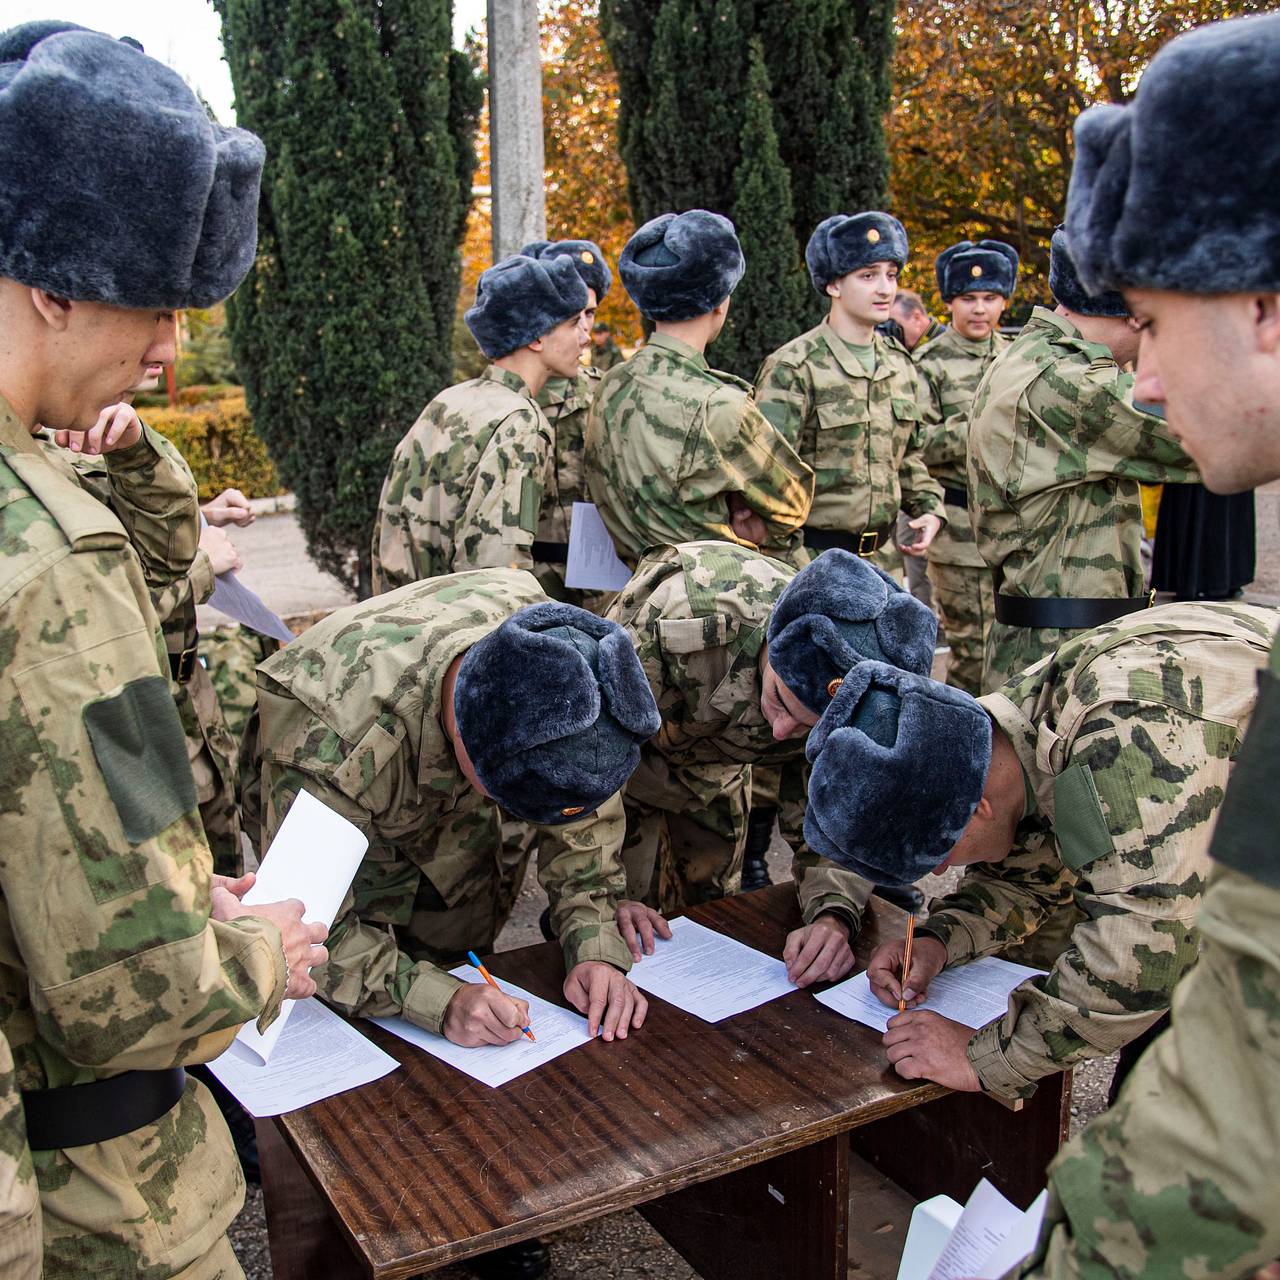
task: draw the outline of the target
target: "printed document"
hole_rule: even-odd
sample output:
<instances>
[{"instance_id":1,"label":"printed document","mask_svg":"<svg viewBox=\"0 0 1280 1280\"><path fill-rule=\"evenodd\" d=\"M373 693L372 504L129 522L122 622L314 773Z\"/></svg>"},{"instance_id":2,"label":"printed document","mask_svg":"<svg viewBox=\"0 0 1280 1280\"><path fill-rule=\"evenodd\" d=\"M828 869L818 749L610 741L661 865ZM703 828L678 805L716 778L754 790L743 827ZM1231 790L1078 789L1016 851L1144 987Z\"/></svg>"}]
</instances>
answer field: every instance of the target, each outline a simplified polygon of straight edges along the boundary
<instances>
[{"instance_id":1,"label":"printed document","mask_svg":"<svg viewBox=\"0 0 1280 1280\"><path fill-rule=\"evenodd\" d=\"M565 580L567 587L591 590L620 590L631 578L631 570L618 557L610 535L594 502L573 502Z\"/></svg>"},{"instance_id":2,"label":"printed document","mask_svg":"<svg viewBox=\"0 0 1280 1280\"><path fill-rule=\"evenodd\" d=\"M1036 1243L1047 1203L1047 1192L1043 1191L1025 1212L1017 1208L986 1180L982 1179L974 1190L932 1269L927 1274L927 1280L997 1280L1029 1253ZM925 1275L905 1276L900 1273L899 1280L926 1280Z\"/></svg>"}]
</instances>

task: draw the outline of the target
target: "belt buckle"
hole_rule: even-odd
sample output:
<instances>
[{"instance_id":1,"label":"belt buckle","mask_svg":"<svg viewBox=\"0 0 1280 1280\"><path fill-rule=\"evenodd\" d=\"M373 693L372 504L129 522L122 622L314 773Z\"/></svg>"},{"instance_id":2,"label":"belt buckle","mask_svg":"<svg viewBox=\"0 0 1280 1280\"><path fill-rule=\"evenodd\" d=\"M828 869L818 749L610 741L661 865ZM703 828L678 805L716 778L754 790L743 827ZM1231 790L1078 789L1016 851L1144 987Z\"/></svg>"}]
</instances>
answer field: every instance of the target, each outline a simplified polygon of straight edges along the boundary
<instances>
[{"instance_id":1,"label":"belt buckle","mask_svg":"<svg viewBox=\"0 0 1280 1280\"><path fill-rule=\"evenodd\" d=\"M185 685L190 679L193 673L199 650L194 646L183 650L178 659L176 678L177 683Z\"/></svg>"},{"instance_id":2,"label":"belt buckle","mask_svg":"<svg viewBox=\"0 0 1280 1280\"><path fill-rule=\"evenodd\" d=\"M1146 607L1149 609L1155 607L1156 603L1156 591L1153 587L1148 593Z\"/></svg>"},{"instance_id":3,"label":"belt buckle","mask_svg":"<svg viewBox=\"0 0 1280 1280\"><path fill-rule=\"evenodd\" d=\"M880 534L879 530L865 530L860 534L857 553L860 558L868 558L878 551Z\"/></svg>"}]
</instances>

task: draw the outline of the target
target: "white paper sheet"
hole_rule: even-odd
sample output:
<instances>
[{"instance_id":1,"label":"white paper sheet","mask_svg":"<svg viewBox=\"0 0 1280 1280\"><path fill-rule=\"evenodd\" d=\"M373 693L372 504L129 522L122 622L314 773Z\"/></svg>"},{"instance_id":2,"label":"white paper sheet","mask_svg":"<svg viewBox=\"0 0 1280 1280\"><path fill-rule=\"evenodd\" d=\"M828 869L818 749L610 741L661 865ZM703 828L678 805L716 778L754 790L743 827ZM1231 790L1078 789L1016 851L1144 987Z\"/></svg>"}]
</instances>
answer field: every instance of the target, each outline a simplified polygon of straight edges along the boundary
<instances>
[{"instance_id":1,"label":"white paper sheet","mask_svg":"<svg viewBox=\"0 0 1280 1280\"><path fill-rule=\"evenodd\" d=\"M610 535L594 503L574 501L571 519L565 582L571 588L595 590L620 590L630 580L631 570L619 558Z\"/></svg>"},{"instance_id":2,"label":"white paper sheet","mask_svg":"<svg viewBox=\"0 0 1280 1280\"><path fill-rule=\"evenodd\" d=\"M282 1114L383 1077L400 1064L328 1008L313 998L285 1004L295 1012L266 1064L237 1039L225 1053L208 1064L210 1069L251 1115L260 1118Z\"/></svg>"},{"instance_id":3,"label":"white paper sheet","mask_svg":"<svg viewBox=\"0 0 1280 1280\"><path fill-rule=\"evenodd\" d=\"M305 903L304 920L331 926L358 868L369 841L357 827L304 790L298 794L256 872L257 880L241 901L247 906L296 898ZM236 1040L266 1063L298 1002L286 1000L280 1014L264 1035L259 1035L253 1023L245 1024Z\"/></svg>"},{"instance_id":4,"label":"white paper sheet","mask_svg":"<svg viewBox=\"0 0 1280 1280\"><path fill-rule=\"evenodd\" d=\"M1041 974L1041 970L1014 964L996 957L985 957L941 972L930 984L927 999L915 1008L932 1010L945 1017L976 1029L1006 1013L1009 993L1026 979ZM818 1001L846 1017L883 1032L891 1018L897 1016L897 1008L882 1003L871 991L867 975L864 971L815 996Z\"/></svg>"},{"instance_id":5,"label":"white paper sheet","mask_svg":"<svg viewBox=\"0 0 1280 1280\"><path fill-rule=\"evenodd\" d=\"M999 1280L1004 1274L1030 1254L1038 1240L1047 1204L1047 1190L1043 1190L1003 1241L987 1259L976 1275L976 1280Z\"/></svg>"},{"instance_id":6,"label":"white paper sheet","mask_svg":"<svg viewBox=\"0 0 1280 1280\"><path fill-rule=\"evenodd\" d=\"M568 1051L591 1041L586 1019L575 1012L553 1004L505 980L499 980L503 993L528 1001L530 1008L530 1026L537 1041L531 1043L525 1036L507 1045L468 1047L458 1046L399 1017L369 1019L375 1024L490 1087L498 1087L550 1061ZM452 970L453 975L471 983L484 983L481 975L469 965Z\"/></svg>"},{"instance_id":7,"label":"white paper sheet","mask_svg":"<svg viewBox=\"0 0 1280 1280\"><path fill-rule=\"evenodd\" d=\"M668 941L655 937L655 952L633 965L628 975L636 987L708 1022L716 1022L797 990L787 977L786 964L735 940L684 917L670 921L673 937Z\"/></svg>"},{"instance_id":8,"label":"white paper sheet","mask_svg":"<svg viewBox=\"0 0 1280 1280\"><path fill-rule=\"evenodd\" d=\"M929 1273L928 1280L964 1280L967 1276L979 1280L996 1280L1014 1263L1026 1255L1034 1243L1044 1211L1045 1197L1044 1192L1025 1213L1010 1202L985 1178L976 1187L937 1262ZM1001 1266L1000 1259L1019 1246L1029 1233L1030 1237L1025 1248L1014 1254L1006 1265Z\"/></svg>"}]
</instances>

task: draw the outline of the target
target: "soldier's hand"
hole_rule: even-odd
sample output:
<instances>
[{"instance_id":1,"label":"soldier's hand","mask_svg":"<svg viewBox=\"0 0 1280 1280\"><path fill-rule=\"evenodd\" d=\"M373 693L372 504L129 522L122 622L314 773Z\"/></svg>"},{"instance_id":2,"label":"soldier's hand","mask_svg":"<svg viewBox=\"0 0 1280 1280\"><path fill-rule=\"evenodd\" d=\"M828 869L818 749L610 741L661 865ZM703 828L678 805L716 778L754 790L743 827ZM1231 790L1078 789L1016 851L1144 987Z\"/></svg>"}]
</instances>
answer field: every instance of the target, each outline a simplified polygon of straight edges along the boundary
<instances>
[{"instance_id":1,"label":"soldier's hand","mask_svg":"<svg viewBox=\"0 0 1280 1280\"><path fill-rule=\"evenodd\" d=\"M836 916L828 913L820 915L811 923L788 934L782 957L787 966L788 979L798 987L802 988L820 981L834 981L843 977L853 968L854 958L846 925Z\"/></svg>"},{"instance_id":2,"label":"soldier's hand","mask_svg":"<svg viewBox=\"0 0 1280 1280\"><path fill-rule=\"evenodd\" d=\"M898 1075L906 1079L928 1079L958 1091L980 1091L980 1082L967 1056L967 1046L974 1033L972 1029L929 1010L910 1010L891 1019L883 1039L889 1059Z\"/></svg>"},{"instance_id":3,"label":"soldier's hand","mask_svg":"<svg viewBox=\"0 0 1280 1280\"><path fill-rule=\"evenodd\" d=\"M315 994L317 986L310 976L310 970L327 963L328 951L324 944L328 928L322 923L308 923L302 919L304 904L296 898L274 903L246 906L233 894L221 886L215 886L210 917L219 921L228 921L247 916L264 918L276 926L280 933L288 974L285 999L303 999Z\"/></svg>"},{"instance_id":4,"label":"soldier's hand","mask_svg":"<svg viewBox=\"0 0 1280 1280\"><path fill-rule=\"evenodd\" d=\"M914 542L902 544L901 549L904 554L919 557L924 556L942 526L941 518L933 514L926 514L908 521L908 527L920 531Z\"/></svg>"},{"instance_id":5,"label":"soldier's hand","mask_svg":"<svg viewBox=\"0 0 1280 1280\"><path fill-rule=\"evenodd\" d=\"M727 497L731 527L735 535L741 539L759 546L766 542L768 535L767 525L762 517L748 505L744 497L738 493L730 493Z\"/></svg>"},{"instance_id":6,"label":"soldier's hand","mask_svg":"<svg viewBox=\"0 0 1280 1280\"><path fill-rule=\"evenodd\" d=\"M95 425L87 431L58 430L53 434L56 445L87 456L94 456L130 447L142 437L142 424L132 406L122 402L102 409Z\"/></svg>"},{"instance_id":7,"label":"soldier's hand","mask_svg":"<svg viewBox=\"0 0 1280 1280\"><path fill-rule=\"evenodd\" d=\"M250 506L249 501L238 489L230 488L224 490L213 499L201 506L201 510L210 525L219 527L232 524L242 527L252 524L256 517Z\"/></svg>"},{"instance_id":8,"label":"soldier's hand","mask_svg":"<svg viewBox=\"0 0 1280 1280\"><path fill-rule=\"evenodd\" d=\"M251 888L256 881L256 874L250 871L237 878L229 877L214 873L211 880L212 892L215 896L220 892L226 892L233 896L237 901L243 898L244 894Z\"/></svg>"},{"instance_id":9,"label":"soldier's hand","mask_svg":"<svg viewBox=\"0 0 1280 1280\"><path fill-rule=\"evenodd\" d=\"M210 561L212 570L215 576L237 571L243 567L243 563L234 545L228 535L219 528L210 526L201 530L198 547L205 552Z\"/></svg>"},{"instance_id":10,"label":"soldier's hand","mask_svg":"<svg viewBox=\"0 0 1280 1280\"><path fill-rule=\"evenodd\" d=\"M484 983L468 983L458 989L448 1003L442 1028L445 1039L464 1047L509 1044L521 1038L523 1029L529 1022L529 1007L526 1001L512 997Z\"/></svg>"},{"instance_id":11,"label":"soldier's hand","mask_svg":"<svg viewBox=\"0 0 1280 1280\"><path fill-rule=\"evenodd\" d=\"M896 1007L902 994L902 966L906 940L899 939L881 945L873 953L868 965L867 972L871 990L884 1004ZM946 965L946 949L938 939L916 933L913 943L911 971L907 977L905 999L909 1007L914 1007L925 999L930 982Z\"/></svg>"},{"instance_id":12,"label":"soldier's hand","mask_svg":"<svg viewBox=\"0 0 1280 1280\"><path fill-rule=\"evenodd\" d=\"M584 961L575 966L566 977L563 990L565 996L576 1009L587 1017L589 1034L595 1036L598 1029L606 1041L627 1037L629 1029L640 1029L648 1008L646 997L618 970L603 961Z\"/></svg>"},{"instance_id":13,"label":"soldier's hand","mask_svg":"<svg viewBox=\"0 0 1280 1280\"><path fill-rule=\"evenodd\" d=\"M641 903L623 899L619 904L616 914L616 924L634 959L638 961L645 955L653 954L655 933L661 938L669 940L672 936L670 926L660 912Z\"/></svg>"}]
</instances>

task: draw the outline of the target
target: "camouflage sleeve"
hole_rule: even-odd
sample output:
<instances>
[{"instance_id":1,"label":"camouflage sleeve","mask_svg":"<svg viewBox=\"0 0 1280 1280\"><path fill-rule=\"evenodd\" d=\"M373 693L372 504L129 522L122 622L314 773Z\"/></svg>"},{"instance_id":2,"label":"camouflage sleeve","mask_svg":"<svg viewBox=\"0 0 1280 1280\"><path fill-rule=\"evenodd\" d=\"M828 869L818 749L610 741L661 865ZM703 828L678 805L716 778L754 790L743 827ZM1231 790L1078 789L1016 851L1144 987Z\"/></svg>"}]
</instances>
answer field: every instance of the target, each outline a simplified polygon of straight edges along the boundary
<instances>
[{"instance_id":1,"label":"camouflage sleeve","mask_svg":"<svg viewBox=\"0 0 1280 1280\"><path fill-rule=\"evenodd\" d=\"M412 476L424 474L419 446L416 440L407 448L396 448L382 486L372 537L371 569L374 594L382 594L420 580L427 575L418 558L418 541L413 535L410 512L403 500Z\"/></svg>"},{"instance_id":2,"label":"camouflage sleeve","mask_svg":"<svg viewBox=\"0 0 1280 1280\"><path fill-rule=\"evenodd\" d=\"M1018 1273L1030 1280L1071 1280L1107 1276L1248 1276L1280 1256L1280 995L1280 888L1220 866L1214 870L1198 917L1205 944L1198 964L1176 989L1171 1026L1139 1060L1114 1107L1092 1121L1056 1158L1049 1171L1050 1203L1037 1247Z\"/></svg>"},{"instance_id":3,"label":"camouflage sleeve","mask_svg":"<svg viewBox=\"0 0 1280 1280\"><path fill-rule=\"evenodd\" d=\"M510 414L496 429L480 460L467 501L454 529L453 572L490 567L532 568L531 546L535 537L544 494L554 483L554 456L544 424L532 411L520 411Z\"/></svg>"},{"instance_id":4,"label":"camouflage sleeve","mask_svg":"<svg viewBox=\"0 0 1280 1280\"><path fill-rule=\"evenodd\" d=\"M19 1093L13 1059L7 1040L0 1036L0 1274L10 1280L40 1280L42 1255L40 1198L30 1151L28 1147L22 1101Z\"/></svg>"},{"instance_id":5,"label":"camouflage sleeve","mask_svg":"<svg viewBox=\"0 0 1280 1280\"><path fill-rule=\"evenodd\" d=\"M763 364L756 377L754 398L763 415L772 426L794 449L799 450L804 425L813 411L811 389L808 382L796 368L780 363L770 356Z\"/></svg>"},{"instance_id":6,"label":"camouflage sleeve","mask_svg":"<svg viewBox=\"0 0 1280 1280\"><path fill-rule=\"evenodd\" d=\"M923 366L917 368L922 414L916 444L927 467L936 469L945 466L964 468L968 454L968 430L969 414L967 409L947 414L944 409L940 387Z\"/></svg>"},{"instance_id":7,"label":"camouflage sleeve","mask_svg":"<svg viewBox=\"0 0 1280 1280\"><path fill-rule=\"evenodd\" d=\"M930 398L923 378L912 366L911 370L914 386L914 396L920 416L905 449L898 471L902 507L913 518L926 514L937 515L946 525L945 503L942 485L929 474L924 454L924 418Z\"/></svg>"},{"instance_id":8,"label":"camouflage sleeve","mask_svg":"<svg viewBox=\"0 0 1280 1280\"><path fill-rule=\"evenodd\" d=\"M607 800L591 817L574 823L539 828L538 876L549 897L553 929L561 941L567 971L584 961L604 961L626 973L633 960L614 922L618 900L625 898L626 879L620 858L625 830L625 817L620 793Z\"/></svg>"},{"instance_id":9,"label":"camouflage sleeve","mask_svg":"<svg viewBox=\"0 0 1280 1280\"><path fill-rule=\"evenodd\" d=\"M209 556L202 550L198 550L187 574L166 586L151 589L152 600L159 620L163 626L185 607L205 602L213 592L215 581Z\"/></svg>"},{"instance_id":10,"label":"camouflage sleeve","mask_svg":"<svg viewBox=\"0 0 1280 1280\"><path fill-rule=\"evenodd\" d=\"M794 851L792 863L792 875L795 882L803 920L807 925L824 913L833 913L847 925L851 941L857 935L866 903L874 888L874 884L855 873L840 867L815 853L805 843Z\"/></svg>"}]
</instances>

